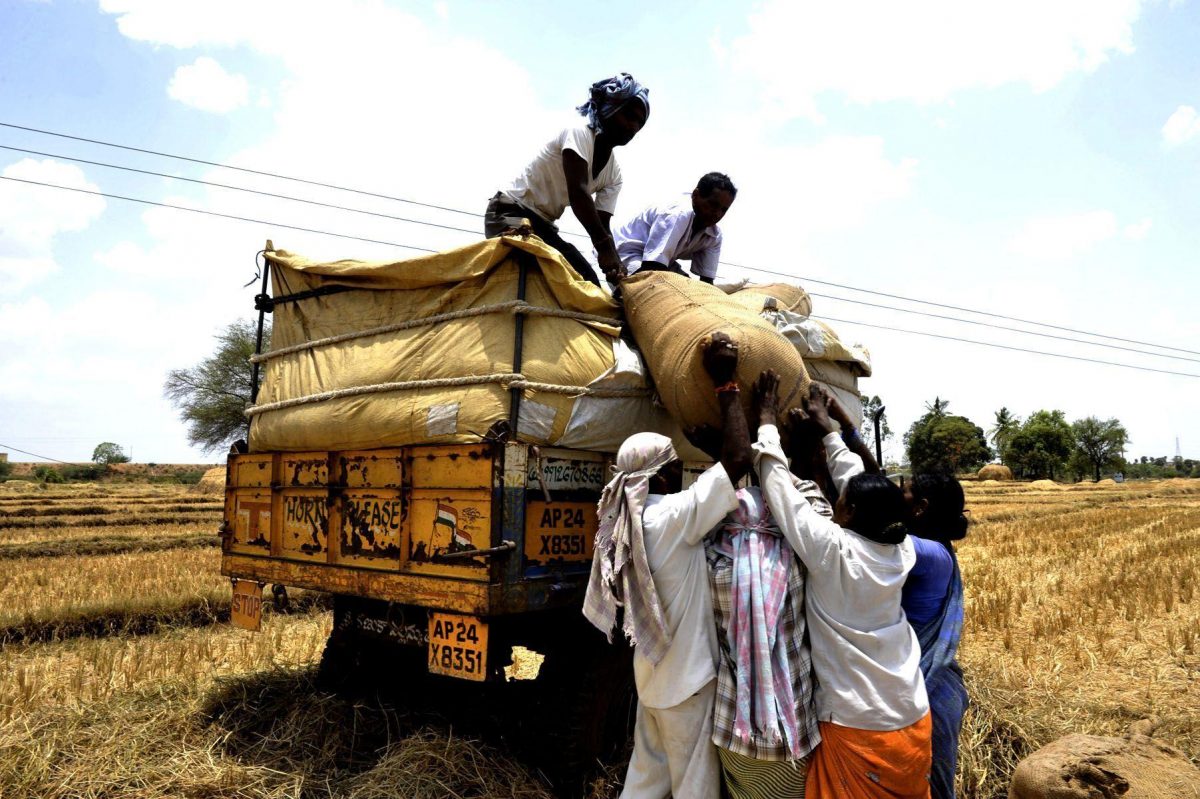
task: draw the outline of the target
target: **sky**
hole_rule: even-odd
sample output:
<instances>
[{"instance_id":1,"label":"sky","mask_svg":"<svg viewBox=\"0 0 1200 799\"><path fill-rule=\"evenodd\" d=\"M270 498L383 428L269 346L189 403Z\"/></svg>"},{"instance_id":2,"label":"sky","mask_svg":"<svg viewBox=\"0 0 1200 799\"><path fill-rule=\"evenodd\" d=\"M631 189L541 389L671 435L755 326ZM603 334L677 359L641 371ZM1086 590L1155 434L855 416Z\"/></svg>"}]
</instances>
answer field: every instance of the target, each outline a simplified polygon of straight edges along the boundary
<instances>
[{"instance_id":1,"label":"sky","mask_svg":"<svg viewBox=\"0 0 1200 799\"><path fill-rule=\"evenodd\" d=\"M936 395L986 430L1002 405L1022 418L1041 408L1121 420L1130 434L1127 456L1200 455L1200 13L1196 1L1093 0L762 2L471 3L109 0L0 1L0 149L0 185L0 448L14 460L88 461L96 444L111 440L141 463L219 462L223 456L188 446L185 426L161 390L169 369L193 366L214 350L216 334L233 320L253 317L255 254L265 242L318 259L400 259L415 251L284 228L283 224L437 250L469 243L478 235L312 206L70 160L79 159L249 188L478 231L487 199L566 123L595 80L625 70L651 89L647 127L617 154L625 180L614 222L688 191L707 170L727 171L740 191L724 223L723 261L788 275L814 295L814 313L872 353L874 373L860 388L883 398L894 433L887 455L899 456L901 435ZM470 212L442 211L88 143L79 137L350 187ZM261 220L244 222L17 182L34 181ZM1171 375L929 337L897 329L1188 374ZM726 265L721 277L777 280L779 276ZM984 327L988 323L1092 342L1082 343ZM1108 338L1013 322L978 312L1030 320ZM975 324L901 312L895 307L967 319ZM952 311L863 290L969 309ZM563 229L583 230L568 212Z\"/></svg>"}]
</instances>

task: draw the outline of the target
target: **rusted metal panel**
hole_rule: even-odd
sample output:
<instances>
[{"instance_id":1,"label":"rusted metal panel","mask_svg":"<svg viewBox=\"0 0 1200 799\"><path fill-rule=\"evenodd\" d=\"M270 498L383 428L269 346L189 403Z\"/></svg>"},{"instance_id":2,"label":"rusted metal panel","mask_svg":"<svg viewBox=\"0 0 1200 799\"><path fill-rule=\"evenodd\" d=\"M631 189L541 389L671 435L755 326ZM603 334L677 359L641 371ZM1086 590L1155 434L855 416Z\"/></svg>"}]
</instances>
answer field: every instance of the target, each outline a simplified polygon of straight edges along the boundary
<instances>
[{"instance_id":1,"label":"rusted metal panel","mask_svg":"<svg viewBox=\"0 0 1200 799\"><path fill-rule=\"evenodd\" d=\"M230 543L230 551L268 554L271 550L271 534L273 513L271 489L253 488L239 488L231 491L227 505L231 510L229 518L232 528Z\"/></svg>"},{"instance_id":2,"label":"rusted metal panel","mask_svg":"<svg viewBox=\"0 0 1200 799\"><path fill-rule=\"evenodd\" d=\"M401 449L382 449L380 450L350 451L335 454L333 461L334 465L333 484L349 488L402 488L403 482L405 451Z\"/></svg>"},{"instance_id":3,"label":"rusted metal panel","mask_svg":"<svg viewBox=\"0 0 1200 799\"><path fill-rule=\"evenodd\" d=\"M492 445L484 443L478 445L413 447L410 451L409 467L412 487L417 488L475 489L491 487L493 480Z\"/></svg>"},{"instance_id":4,"label":"rusted metal panel","mask_svg":"<svg viewBox=\"0 0 1200 799\"><path fill-rule=\"evenodd\" d=\"M276 523L279 527L278 548L272 550L284 558L323 561L328 559L329 501L327 489L323 486L314 488L284 488L279 493L280 508Z\"/></svg>"},{"instance_id":5,"label":"rusted metal panel","mask_svg":"<svg viewBox=\"0 0 1200 799\"><path fill-rule=\"evenodd\" d=\"M239 454L231 457L229 470L231 479L229 486L237 488L269 488L274 480L274 468L275 454Z\"/></svg>"},{"instance_id":6,"label":"rusted metal panel","mask_svg":"<svg viewBox=\"0 0 1200 799\"><path fill-rule=\"evenodd\" d=\"M309 453L284 453L279 456L280 466L278 483L284 487L323 487L329 484L328 452L311 452Z\"/></svg>"},{"instance_id":7,"label":"rusted metal panel","mask_svg":"<svg viewBox=\"0 0 1200 799\"><path fill-rule=\"evenodd\" d=\"M492 492L490 488L473 490L413 489L409 513L409 545L406 554L404 568L423 573L465 577L478 580L488 580L488 558L478 557L457 560L450 564L437 562L438 555L490 546L492 526Z\"/></svg>"},{"instance_id":8,"label":"rusted metal panel","mask_svg":"<svg viewBox=\"0 0 1200 799\"><path fill-rule=\"evenodd\" d=\"M222 575L333 593L365 597L469 614L486 615L489 605L489 588L486 583L473 581L315 563L308 563L265 557L226 555L222 557Z\"/></svg>"},{"instance_id":9,"label":"rusted metal panel","mask_svg":"<svg viewBox=\"0 0 1200 799\"><path fill-rule=\"evenodd\" d=\"M334 531L336 545L331 562L353 564L358 566L396 570L400 565L407 509L407 504L401 490L397 488L358 488L339 491L333 502L330 529Z\"/></svg>"}]
</instances>

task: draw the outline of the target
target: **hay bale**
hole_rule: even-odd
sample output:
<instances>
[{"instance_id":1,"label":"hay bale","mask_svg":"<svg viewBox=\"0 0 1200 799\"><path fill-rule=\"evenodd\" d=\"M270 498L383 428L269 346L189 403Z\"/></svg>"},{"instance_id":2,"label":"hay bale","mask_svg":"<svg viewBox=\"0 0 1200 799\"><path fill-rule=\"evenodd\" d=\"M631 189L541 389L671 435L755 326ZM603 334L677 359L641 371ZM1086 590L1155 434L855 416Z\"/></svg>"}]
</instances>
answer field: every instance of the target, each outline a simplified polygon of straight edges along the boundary
<instances>
[{"instance_id":1,"label":"hay bale","mask_svg":"<svg viewBox=\"0 0 1200 799\"><path fill-rule=\"evenodd\" d=\"M1103 487L1115 487L1119 484L1116 481L1110 478L1106 478L1098 481L1092 485Z\"/></svg>"},{"instance_id":2,"label":"hay bale","mask_svg":"<svg viewBox=\"0 0 1200 799\"><path fill-rule=\"evenodd\" d=\"M1053 480L1043 479L1033 481L1029 485L1030 488L1040 490L1063 490L1066 488Z\"/></svg>"},{"instance_id":3,"label":"hay bale","mask_svg":"<svg viewBox=\"0 0 1200 799\"><path fill-rule=\"evenodd\" d=\"M978 471L977 475L978 479L988 481L1012 481L1014 478L1010 468L1002 464L987 464Z\"/></svg>"},{"instance_id":4,"label":"hay bale","mask_svg":"<svg viewBox=\"0 0 1200 799\"><path fill-rule=\"evenodd\" d=\"M1183 753L1149 736L1153 728L1153 722L1137 722L1127 738L1115 738L1075 734L1064 737L1031 754L1017 765L1010 786L1008 799L1196 799L1200 799L1200 772Z\"/></svg>"},{"instance_id":5,"label":"hay bale","mask_svg":"<svg viewBox=\"0 0 1200 799\"><path fill-rule=\"evenodd\" d=\"M193 489L196 493L209 494L219 494L223 493L225 489L226 467L222 466L207 470Z\"/></svg>"}]
</instances>

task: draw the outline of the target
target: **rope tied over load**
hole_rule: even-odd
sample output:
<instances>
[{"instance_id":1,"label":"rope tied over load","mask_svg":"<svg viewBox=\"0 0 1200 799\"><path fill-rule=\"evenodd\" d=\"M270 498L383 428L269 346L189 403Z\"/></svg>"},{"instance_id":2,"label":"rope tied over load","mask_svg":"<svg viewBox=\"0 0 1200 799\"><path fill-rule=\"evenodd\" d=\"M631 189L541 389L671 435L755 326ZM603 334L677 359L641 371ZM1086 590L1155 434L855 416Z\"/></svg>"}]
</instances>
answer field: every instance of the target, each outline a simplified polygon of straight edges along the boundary
<instances>
[{"instance_id":1,"label":"rope tied over load","mask_svg":"<svg viewBox=\"0 0 1200 799\"><path fill-rule=\"evenodd\" d=\"M250 363L261 363L287 355L353 340L461 319L505 312L515 314L573 319L579 322L604 324L620 328L621 323L614 318L556 308L531 305L523 300L513 300L500 303L444 313L362 330L339 334L269 351L250 357Z\"/></svg>"}]
</instances>

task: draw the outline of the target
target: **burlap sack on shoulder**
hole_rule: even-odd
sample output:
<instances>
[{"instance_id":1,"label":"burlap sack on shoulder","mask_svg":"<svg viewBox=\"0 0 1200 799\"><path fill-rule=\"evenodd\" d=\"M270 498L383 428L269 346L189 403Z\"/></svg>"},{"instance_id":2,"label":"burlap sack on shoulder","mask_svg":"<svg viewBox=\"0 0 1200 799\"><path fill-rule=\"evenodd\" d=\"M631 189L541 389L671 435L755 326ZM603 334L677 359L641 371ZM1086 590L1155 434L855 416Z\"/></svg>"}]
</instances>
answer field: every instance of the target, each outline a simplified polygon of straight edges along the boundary
<instances>
[{"instance_id":1,"label":"burlap sack on shoulder","mask_svg":"<svg viewBox=\"0 0 1200 799\"><path fill-rule=\"evenodd\" d=\"M1017 766L1010 785L1009 799L1157 799L1200 799L1200 772L1183 753L1138 731L1138 723L1129 738L1117 738L1075 734L1064 737L1031 754Z\"/></svg>"},{"instance_id":2,"label":"burlap sack on shoulder","mask_svg":"<svg viewBox=\"0 0 1200 799\"><path fill-rule=\"evenodd\" d=\"M763 369L771 368L780 375L780 411L798 405L811 383L803 361L795 347L758 314L763 309L752 302L738 301L713 286L665 271L640 272L622 283L626 316L664 405L680 427L720 423L719 406L709 378L702 365L700 343L717 330L727 333L739 346L739 362L736 378L742 389L742 402L749 412L753 384Z\"/></svg>"}]
</instances>

